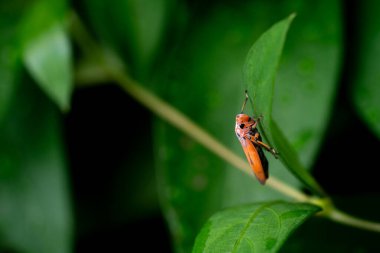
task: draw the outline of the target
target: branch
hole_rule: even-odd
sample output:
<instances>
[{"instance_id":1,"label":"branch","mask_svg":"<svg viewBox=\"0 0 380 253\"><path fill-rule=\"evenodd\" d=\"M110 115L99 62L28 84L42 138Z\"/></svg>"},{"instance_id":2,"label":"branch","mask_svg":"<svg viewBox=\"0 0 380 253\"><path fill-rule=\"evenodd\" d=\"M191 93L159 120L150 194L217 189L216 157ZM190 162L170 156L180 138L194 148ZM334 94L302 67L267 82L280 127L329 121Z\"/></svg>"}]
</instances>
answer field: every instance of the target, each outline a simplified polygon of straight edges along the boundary
<instances>
[{"instance_id":1,"label":"branch","mask_svg":"<svg viewBox=\"0 0 380 253\"><path fill-rule=\"evenodd\" d=\"M85 54L91 58L96 60L93 64L97 65L108 76L109 80L119 84L121 88L135 99L154 113L198 142L231 165L252 177L254 176L248 163L222 144L181 112L164 101L135 81L129 78L124 66L117 56L101 47L96 45L94 41L89 35L77 16L74 13L71 18L72 24L76 29L72 29L74 38L82 49ZM297 189L276 178L272 177L267 180L267 186L272 188L282 194L298 201L306 202L320 206L323 210L321 215L337 222L363 229L373 231L380 232L380 223L363 220L346 214L335 208L330 199L323 198L319 198L305 194ZM91 50L87 46L89 43Z\"/></svg>"}]
</instances>

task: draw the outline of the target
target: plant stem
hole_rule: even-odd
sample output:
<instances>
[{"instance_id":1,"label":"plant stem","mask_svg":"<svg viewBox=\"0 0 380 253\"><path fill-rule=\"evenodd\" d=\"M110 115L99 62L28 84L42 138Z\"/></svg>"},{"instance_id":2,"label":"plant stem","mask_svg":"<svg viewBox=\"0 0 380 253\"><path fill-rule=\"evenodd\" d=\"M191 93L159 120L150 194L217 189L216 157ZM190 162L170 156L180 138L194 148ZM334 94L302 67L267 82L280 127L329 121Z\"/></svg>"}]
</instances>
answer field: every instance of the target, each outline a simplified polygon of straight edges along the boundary
<instances>
[{"instance_id":1,"label":"plant stem","mask_svg":"<svg viewBox=\"0 0 380 253\"><path fill-rule=\"evenodd\" d=\"M373 222L355 217L345 213L337 209L332 209L331 212L325 216L334 221L354 227L360 228L371 231L380 232L380 223Z\"/></svg>"},{"instance_id":2,"label":"plant stem","mask_svg":"<svg viewBox=\"0 0 380 253\"><path fill-rule=\"evenodd\" d=\"M157 115L182 131L227 162L252 177L254 176L247 162L238 156L225 146L192 121L185 115L138 84L122 72L106 63L110 75L126 92ZM371 222L351 216L334 208L330 202L322 199L309 196L283 182L275 177L271 177L267 182L268 186L287 196L299 201L307 202L321 206L322 208L329 209L323 216L340 223L372 231L380 232L380 223Z\"/></svg>"},{"instance_id":3,"label":"plant stem","mask_svg":"<svg viewBox=\"0 0 380 253\"><path fill-rule=\"evenodd\" d=\"M129 94L157 115L182 131L227 162L254 178L254 176L247 162L238 156L200 127L179 111L144 88L128 78L123 72L117 70L117 68L109 68L109 73L120 86ZM307 201L310 197L294 188L275 178L271 177L267 182L268 186L278 191L287 196L300 201ZM111 66L107 64L106 67Z\"/></svg>"},{"instance_id":4,"label":"plant stem","mask_svg":"<svg viewBox=\"0 0 380 253\"><path fill-rule=\"evenodd\" d=\"M250 167L247 162L238 156L182 113L161 99L129 77L123 65L118 58L110 52L96 45L94 41L89 35L77 16L74 13L71 18L73 29L73 35L81 49L88 55L92 55L91 59L96 59L95 64L108 74L109 79L119 84L121 88L139 102L157 115L182 131L221 158L250 176L254 177ZM306 194L278 179L272 177L267 180L267 186L271 187L284 195L296 200L306 202L320 206L326 211L322 213L323 216L340 223L372 231L380 232L380 223L371 222L354 217L344 213L335 208L329 199L317 198ZM91 45L91 51L86 45Z\"/></svg>"}]
</instances>

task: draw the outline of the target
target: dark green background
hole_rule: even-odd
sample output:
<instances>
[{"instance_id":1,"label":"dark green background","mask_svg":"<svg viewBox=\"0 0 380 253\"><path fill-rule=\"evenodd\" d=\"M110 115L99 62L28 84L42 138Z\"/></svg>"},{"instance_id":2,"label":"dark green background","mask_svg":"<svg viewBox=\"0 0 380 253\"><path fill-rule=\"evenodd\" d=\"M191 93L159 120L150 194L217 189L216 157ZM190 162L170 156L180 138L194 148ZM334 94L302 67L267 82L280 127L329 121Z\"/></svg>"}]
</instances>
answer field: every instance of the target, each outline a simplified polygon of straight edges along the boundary
<instances>
[{"instance_id":1,"label":"dark green background","mask_svg":"<svg viewBox=\"0 0 380 253\"><path fill-rule=\"evenodd\" d=\"M126 65L130 76L183 112L227 146L244 157L233 131L235 114L240 110L244 92L243 65L250 46L270 26L293 12L298 14L290 28L276 82L273 109L273 117L299 155L302 163L332 197L338 208L362 218L380 221L379 186L377 177L380 124L379 60L380 56L380 4L376 1L269 1L208 1L140 0L18 1L0 3L0 252L156 252L189 252L200 229L209 216L221 208L242 203L285 198L272 190L261 186L230 166L185 135L154 116L111 81L103 81L98 85L83 87L73 79L80 70L84 54L69 32L66 20L70 11L75 10L91 34L101 46L114 50ZM375 252L380 250L377 240L378 234L351 228L317 217L308 221L288 239L282 252ZM64 57L54 53L47 55L51 81L63 87L63 92L51 90L49 84L40 79L39 72L28 65L27 57L31 44L51 24L58 24L70 50ZM268 156L270 164L270 173L307 192L280 162Z\"/></svg>"}]
</instances>

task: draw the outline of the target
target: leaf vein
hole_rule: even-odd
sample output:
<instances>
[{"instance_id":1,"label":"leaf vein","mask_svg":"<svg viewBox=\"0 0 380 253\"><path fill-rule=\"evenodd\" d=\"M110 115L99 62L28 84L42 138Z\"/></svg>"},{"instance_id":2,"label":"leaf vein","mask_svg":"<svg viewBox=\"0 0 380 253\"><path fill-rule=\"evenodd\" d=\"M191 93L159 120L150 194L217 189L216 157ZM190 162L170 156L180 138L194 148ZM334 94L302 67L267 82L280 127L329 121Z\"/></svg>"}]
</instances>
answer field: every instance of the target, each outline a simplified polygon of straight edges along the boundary
<instances>
[{"instance_id":1,"label":"leaf vein","mask_svg":"<svg viewBox=\"0 0 380 253\"><path fill-rule=\"evenodd\" d=\"M244 227L240 233L240 234L238 237L238 239L235 244L234 247L231 252L233 253L237 252L238 247L240 244L240 243L244 237L249 228L252 224L255 219L260 213L263 210L268 208L273 205L277 204L277 202L273 203L273 202L264 205L256 209L256 211L252 213L252 214L247 223ZM252 243L251 245L253 249L254 247L254 243Z\"/></svg>"}]
</instances>

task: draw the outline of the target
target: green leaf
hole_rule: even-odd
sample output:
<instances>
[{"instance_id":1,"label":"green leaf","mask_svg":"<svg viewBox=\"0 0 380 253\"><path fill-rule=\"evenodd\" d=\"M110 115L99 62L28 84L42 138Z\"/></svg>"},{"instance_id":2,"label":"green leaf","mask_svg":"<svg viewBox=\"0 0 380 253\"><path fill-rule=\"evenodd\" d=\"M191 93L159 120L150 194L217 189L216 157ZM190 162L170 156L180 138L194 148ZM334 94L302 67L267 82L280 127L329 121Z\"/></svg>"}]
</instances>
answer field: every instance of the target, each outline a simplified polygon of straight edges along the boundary
<instances>
[{"instance_id":1,"label":"green leaf","mask_svg":"<svg viewBox=\"0 0 380 253\"><path fill-rule=\"evenodd\" d=\"M39 0L24 21L23 34L24 39L23 54L23 58L26 66L35 80L51 99L59 106L61 110L66 111L69 109L70 100L73 84L71 54L71 49L62 14L66 9L62 1L56 0L51 3L46 0Z\"/></svg>"},{"instance_id":2,"label":"green leaf","mask_svg":"<svg viewBox=\"0 0 380 253\"><path fill-rule=\"evenodd\" d=\"M357 58L352 69L353 75L352 79L354 84L352 91L353 100L359 115L372 131L380 138L380 87L379 82L380 74L378 70L380 66L378 60L380 56L380 47L378 41L380 30L380 22L378 21L377 14L380 9L380 4L375 1L365 1L359 3L358 20L360 29L355 30L358 34L356 37L358 41L358 47L355 51Z\"/></svg>"},{"instance_id":3,"label":"green leaf","mask_svg":"<svg viewBox=\"0 0 380 253\"><path fill-rule=\"evenodd\" d=\"M296 151L303 166L310 171L312 167L326 132L330 126L329 119L333 116L333 102L335 98L340 76L342 45L342 7L340 1L328 1L324 0L314 4L302 1L294 1L295 9L297 16L293 22L287 36L278 72L275 80L276 84L274 90L272 118L276 121L291 145Z\"/></svg>"},{"instance_id":4,"label":"green leaf","mask_svg":"<svg viewBox=\"0 0 380 253\"><path fill-rule=\"evenodd\" d=\"M169 12L172 8L173 0L158 0L154 1L144 0L130 0L126 1L120 0L107 1L101 0L85 0L85 7L89 16L89 20L100 40L108 46L110 46L122 55L128 55L127 61L133 76L139 79L146 77L152 67L153 62L163 38L167 23Z\"/></svg>"},{"instance_id":5,"label":"green leaf","mask_svg":"<svg viewBox=\"0 0 380 253\"><path fill-rule=\"evenodd\" d=\"M241 146L234 133L235 115L240 112L246 87L243 83L242 67L249 49L262 33L279 20L290 13L297 11L297 17L292 25L284 51L284 56L279 70L273 104L273 116L287 139L295 148L304 166L311 163L313 157L317 151L325 129L336 84L335 77L338 70L340 15L338 2L325 0L312 3L294 0L283 2L263 1L208 4L200 13L189 12L189 20L197 20L189 24L188 32L172 52L165 55L166 63L157 67L157 72L162 74L155 88L161 91L161 96L188 116L224 144L245 159ZM193 246L194 238L206 219L221 208L260 201L288 199L270 187L263 186L210 152L179 131L169 125L157 120L154 127L155 145L161 203L173 237L173 243L177 252L189 252ZM292 175L279 160L268 154L269 173L295 187L301 186L299 180ZM294 109L305 108L305 102L307 107L313 107L313 115L309 117L299 117L300 113ZM317 80L319 85L311 92L307 88ZM296 95L294 89L300 92L295 100L282 98ZM267 124L267 117L263 118L263 125ZM315 100L314 93L321 95ZM279 116L287 118L281 121ZM256 109L258 115L263 113ZM305 139L305 132L309 133ZM295 68L299 71L292 72Z\"/></svg>"},{"instance_id":6,"label":"green leaf","mask_svg":"<svg viewBox=\"0 0 380 253\"><path fill-rule=\"evenodd\" d=\"M302 165L299 160L296 153L286 139L276 124L272 119L272 107L275 79L279 65L282 52L287 32L291 23L295 16L293 13L287 18L275 24L257 40L249 51L244 68L244 74L248 88L254 100L254 110L261 112L265 120L259 124L262 128L262 133L266 140L280 152L280 158L289 169L313 192L317 194L323 195L323 190L315 180L306 170Z\"/></svg>"},{"instance_id":7,"label":"green leaf","mask_svg":"<svg viewBox=\"0 0 380 253\"><path fill-rule=\"evenodd\" d=\"M38 88L28 80L23 80L23 85L19 85L17 91L17 99L11 101L9 113L0 127L0 230L1 237L0 242L0 252L5 248L13 252L40 253L66 253L71 252L72 240L72 220L65 166L62 134L59 125L60 121L57 112Z\"/></svg>"},{"instance_id":8,"label":"green leaf","mask_svg":"<svg viewBox=\"0 0 380 253\"><path fill-rule=\"evenodd\" d=\"M8 111L10 102L13 96L14 90L17 82L17 78L19 71L20 67L20 63L17 59L17 54L11 43L6 45L0 45L0 53L6 57L1 57L0 62L0 74L3 78L0 82L0 124L2 121L4 116ZM0 38L0 41L5 41Z\"/></svg>"},{"instance_id":9,"label":"green leaf","mask_svg":"<svg viewBox=\"0 0 380 253\"><path fill-rule=\"evenodd\" d=\"M237 4L234 8L217 7L206 17L197 20L192 30L182 41L177 50L167 56L168 61L166 65L162 64L157 72L163 75L157 85L157 89L162 89L162 96L180 110L211 133L221 141L243 156L240 144L234 133L234 116L239 112L243 98L244 88L239 91L235 85L242 84L242 67L245 56L253 40L261 33L262 29L252 26L256 17L254 3ZM159 192L164 213L171 229L173 241L177 252L188 252L192 249L195 236L208 217L223 206L228 206L238 203L244 203L255 200L274 199L282 196L269 188L263 187L210 152L179 131L160 121L156 121L154 129L156 157L158 158L157 166L158 170ZM247 13L243 10L253 10Z\"/></svg>"},{"instance_id":10,"label":"green leaf","mask_svg":"<svg viewBox=\"0 0 380 253\"><path fill-rule=\"evenodd\" d=\"M279 252L306 252L310 253L331 252L380 252L380 246L378 242L379 234L372 231L368 231L332 222L327 219L311 219L296 230L288 239ZM378 195L368 194L346 194L343 196L333 196L334 203L341 208L359 217L365 217L370 220L378 220L378 215L380 212L380 205L374 205L379 199ZM368 206L372 208L363 208Z\"/></svg>"},{"instance_id":11,"label":"green leaf","mask_svg":"<svg viewBox=\"0 0 380 253\"><path fill-rule=\"evenodd\" d=\"M266 203L254 204L231 208L220 212L212 216L202 229L198 235L195 242L193 253L201 252L205 253L210 252L216 252L220 253L227 252L263 252L277 252L281 246L292 232L295 229L299 226L308 218L321 209L313 205L298 203L274 202Z\"/></svg>"},{"instance_id":12,"label":"green leaf","mask_svg":"<svg viewBox=\"0 0 380 253\"><path fill-rule=\"evenodd\" d=\"M8 3L2 2L0 5L0 56L0 77L1 75L0 84L0 126L3 118L6 117L11 102L18 82L18 77L21 65L20 58L20 46L17 42L17 37L18 27L22 13L23 13L22 8Z\"/></svg>"},{"instance_id":13,"label":"green leaf","mask_svg":"<svg viewBox=\"0 0 380 253\"><path fill-rule=\"evenodd\" d=\"M289 17L275 24L256 41L251 48L247 56L244 67L244 77L249 91L253 91L256 93L253 94L255 109L261 112L264 117L272 115L272 103L267 102L273 100L273 89L275 77L276 76L287 32L291 23L296 15L292 13Z\"/></svg>"}]
</instances>

